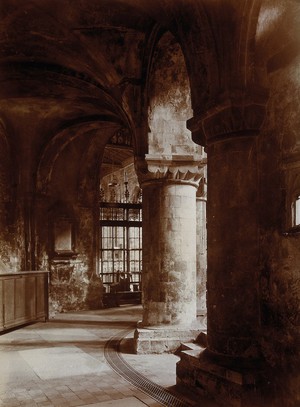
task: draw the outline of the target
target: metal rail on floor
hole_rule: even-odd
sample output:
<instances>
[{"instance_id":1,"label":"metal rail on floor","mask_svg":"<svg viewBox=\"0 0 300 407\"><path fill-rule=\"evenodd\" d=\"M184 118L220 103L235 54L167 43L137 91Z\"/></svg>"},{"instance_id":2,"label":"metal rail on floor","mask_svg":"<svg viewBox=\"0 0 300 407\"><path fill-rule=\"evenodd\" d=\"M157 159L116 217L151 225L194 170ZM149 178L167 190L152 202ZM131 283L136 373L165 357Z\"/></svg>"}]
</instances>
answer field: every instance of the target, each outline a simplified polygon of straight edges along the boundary
<instances>
[{"instance_id":1,"label":"metal rail on floor","mask_svg":"<svg viewBox=\"0 0 300 407\"><path fill-rule=\"evenodd\" d=\"M153 382L137 371L125 361L120 352L120 344L122 340L132 329L131 330L121 331L106 342L104 352L106 360L113 370L133 385L166 407L188 407L190 404L159 385Z\"/></svg>"}]
</instances>

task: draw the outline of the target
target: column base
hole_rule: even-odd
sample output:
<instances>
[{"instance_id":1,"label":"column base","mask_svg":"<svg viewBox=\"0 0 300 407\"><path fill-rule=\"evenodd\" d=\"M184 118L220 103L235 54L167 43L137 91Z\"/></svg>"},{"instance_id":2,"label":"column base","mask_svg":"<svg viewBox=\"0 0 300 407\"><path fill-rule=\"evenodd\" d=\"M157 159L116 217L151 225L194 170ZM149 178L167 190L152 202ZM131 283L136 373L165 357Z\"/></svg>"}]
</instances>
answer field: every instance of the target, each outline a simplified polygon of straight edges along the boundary
<instances>
[{"instance_id":1,"label":"column base","mask_svg":"<svg viewBox=\"0 0 300 407\"><path fill-rule=\"evenodd\" d=\"M299 386L300 378L299 368L294 369L289 372L278 367L269 367L264 363L258 361L256 368L253 363L251 367L242 367L238 365L234 367L226 366L214 360L206 349L194 344L184 344L180 353L180 360L177 364L176 369L176 381L178 386L183 386L196 395L208 397L215 400L220 406L233 407L282 407L284 406L295 407L299 406L300 398Z\"/></svg>"},{"instance_id":2,"label":"column base","mask_svg":"<svg viewBox=\"0 0 300 407\"><path fill-rule=\"evenodd\" d=\"M202 332L201 328L197 329L178 326L160 326L158 327L139 327L135 330L134 337L134 349L136 354L150 354L173 353L180 348L182 342L192 341Z\"/></svg>"},{"instance_id":3,"label":"column base","mask_svg":"<svg viewBox=\"0 0 300 407\"><path fill-rule=\"evenodd\" d=\"M180 352L180 360L177 364L176 371L177 381L177 385L188 387L191 392L198 395L211 398L218 402L221 406L232 407L257 407L262 405L259 402L260 396L257 390L257 384L260 380L260 372L253 370L248 370L224 367L211 360L205 349L193 344L184 344L185 349Z\"/></svg>"}]
</instances>

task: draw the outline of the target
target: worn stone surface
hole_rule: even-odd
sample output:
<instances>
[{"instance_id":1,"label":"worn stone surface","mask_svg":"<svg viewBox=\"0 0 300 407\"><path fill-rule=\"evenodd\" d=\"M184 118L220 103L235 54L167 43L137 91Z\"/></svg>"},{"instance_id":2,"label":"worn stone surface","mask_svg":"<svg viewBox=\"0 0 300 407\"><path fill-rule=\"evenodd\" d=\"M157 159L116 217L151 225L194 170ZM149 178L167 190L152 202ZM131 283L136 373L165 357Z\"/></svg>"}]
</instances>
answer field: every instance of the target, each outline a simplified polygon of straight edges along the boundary
<instances>
[{"instance_id":1,"label":"worn stone surface","mask_svg":"<svg viewBox=\"0 0 300 407\"><path fill-rule=\"evenodd\" d=\"M148 136L149 152L151 154L165 155L178 154L192 154L197 151L197 146L191 140L190 132L186 129L186 120L192 116L190 92L186 68L181 48L172 35L168 33L161 38L156 47L153 57L149 82L149 108L148 117L150 132Z\"/></svg>"},{"instance_id":2,"label":"worn stone surface","mask_svg":"<svg viewBox=\"0 0 300 407\"><path fill-rule=\"evenodd\" d=\"M191 323L196 317L196 225L195 221L196 213L196 186L183 184L179 182L171 183L163 179L161 182L154 182L143 187L143 279L144 295L143 302L144 306L143 321L144 326L165 324L166 325ZM160 219L156 223L154 219Z\"/></svg>"}]
</instances>

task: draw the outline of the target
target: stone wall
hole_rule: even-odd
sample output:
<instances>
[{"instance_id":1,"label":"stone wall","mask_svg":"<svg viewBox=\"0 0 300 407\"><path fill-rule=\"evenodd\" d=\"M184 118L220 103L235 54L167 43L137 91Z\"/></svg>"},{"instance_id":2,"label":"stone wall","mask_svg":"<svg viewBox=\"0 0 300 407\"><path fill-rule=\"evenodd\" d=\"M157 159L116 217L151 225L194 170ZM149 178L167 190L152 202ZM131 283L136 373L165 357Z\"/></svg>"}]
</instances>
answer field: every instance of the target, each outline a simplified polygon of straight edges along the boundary
<instances>
[{"instance_id":1,"label":"stone wall","mask_svg":"<svg viewBox=\"0 0 300 407\"><path fill-rule=\"evenodd\" d=\"M261 248L259 285L261 328L261 352L269 367L268 376L274 378L265 386L266 398L273 394L277 394L277 405L295 406L300 398L299 389L300 373L299 369L300 359L299 349L300 333L300 314L299 310L300 296L299 282L300 246L300 238L299 229L293 224L292 205L300 191L300 139L299 135L300 121L299 117L300 89L299 66L300 62L299 51L299 5L290 3L289 7L285 8L286 3L282 1L275 3L267 0L261 10L257 34L257 62L263 68L265 86L270 90L266 116L261 132L259 147L261 152L260 171L260 243ZM270 7L274 7L270 17L266 18ZM291 43L291 31L296 41Z\"/></svg>"},{"instance_id":2,"label":"stone wall","mask_svg":"<svg viewBox=\"0 0 300 407\"><path fill-rule=\"evenodd\" d=\"M88 162L83 162L83 166L77 166L84 155L86 142L83 137L78 137L71 147L62 150L53 167L50 181L46 189L48 195L42 195L37 199L35 211L36 221L36 230L37 264L40 269L46 269L50 270L49 299L50 314L73 310L102 308L102 297L103 289L101 281L97 276L96 260L96 241L98 222L97 201L91 197L97 195L97 187L89 177L87 182L82 181L86 187L78 192L79 181L85 176L90 177L91 173L96 173L100 169L95 165L99 162L93 157L100 154L96 149ZM57 251L55 245L55 225L65 221L70 222L70 246L67 252ZM84 191L88 196L85 206L83 206L83 195ZM94 172L90 169L94 163Z\"/></svg>"},{"instance_id":3,"label":"stone wall","mask_svg":"<svg viewBox=\"0 0 300 407\"><path fill-rule=\"evenodd\" d=\"M300 381L299 372L299 347L300 333L299 329L300 321L299 305L300 301L299 278L300 250L299 252L300 235L297 229L293 229L291 205L300 191L299 173L300 169L299 114L291 108L300 104L299 57L290 65L272 69L270 76L271 91L269 100L267 117L263 129L263 136L261 140L261 146L263 157L261 164L261 244L262 252L260 262L261 274L259 283L262 330L261 347L263 355L272 370L275 366L280 366L280 372L269 390L270 394L281 391L281 396L288 400L296 400L299 395L299 389L295 383ZM278 112L278 105L282 106Z\"/></svg>"}]
</instances>

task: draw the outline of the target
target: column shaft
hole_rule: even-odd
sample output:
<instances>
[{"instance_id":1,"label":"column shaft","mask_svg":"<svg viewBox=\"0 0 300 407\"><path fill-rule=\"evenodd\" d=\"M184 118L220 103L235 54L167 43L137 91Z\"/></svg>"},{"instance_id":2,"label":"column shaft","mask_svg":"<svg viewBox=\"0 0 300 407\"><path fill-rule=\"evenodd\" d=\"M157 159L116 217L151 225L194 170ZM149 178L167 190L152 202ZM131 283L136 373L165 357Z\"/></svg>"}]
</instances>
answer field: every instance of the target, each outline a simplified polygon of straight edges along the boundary
<instances>
[{"instance_id":1,"label":"column shaft","mask_svg":"<svg viewBox=\"0 0 300 407\"><path fill-rule=\"evenodd\" d=\"M259 251L258 224L258 186L257 163L256 138L252 136L226 139L225 141L220 141L208 147L208 206L207 210L208 240L208 345L209 350L222 355L233 356L250 360L258 355L256 340L259 323L258 288Z\"/></svg>"},{"instance_id":2,"label":"column shaft","mask_svg":"<svg viewBox=\"0 0 300 407\"><path fill-rule=\"evenodd\" d=\"M147 326L167 324L168 325L187 325L196 319L196 190L195 185L182 181L154 180L143 185L143 279L144 309L142 325Z\"/></svg>"}]
</instances>

